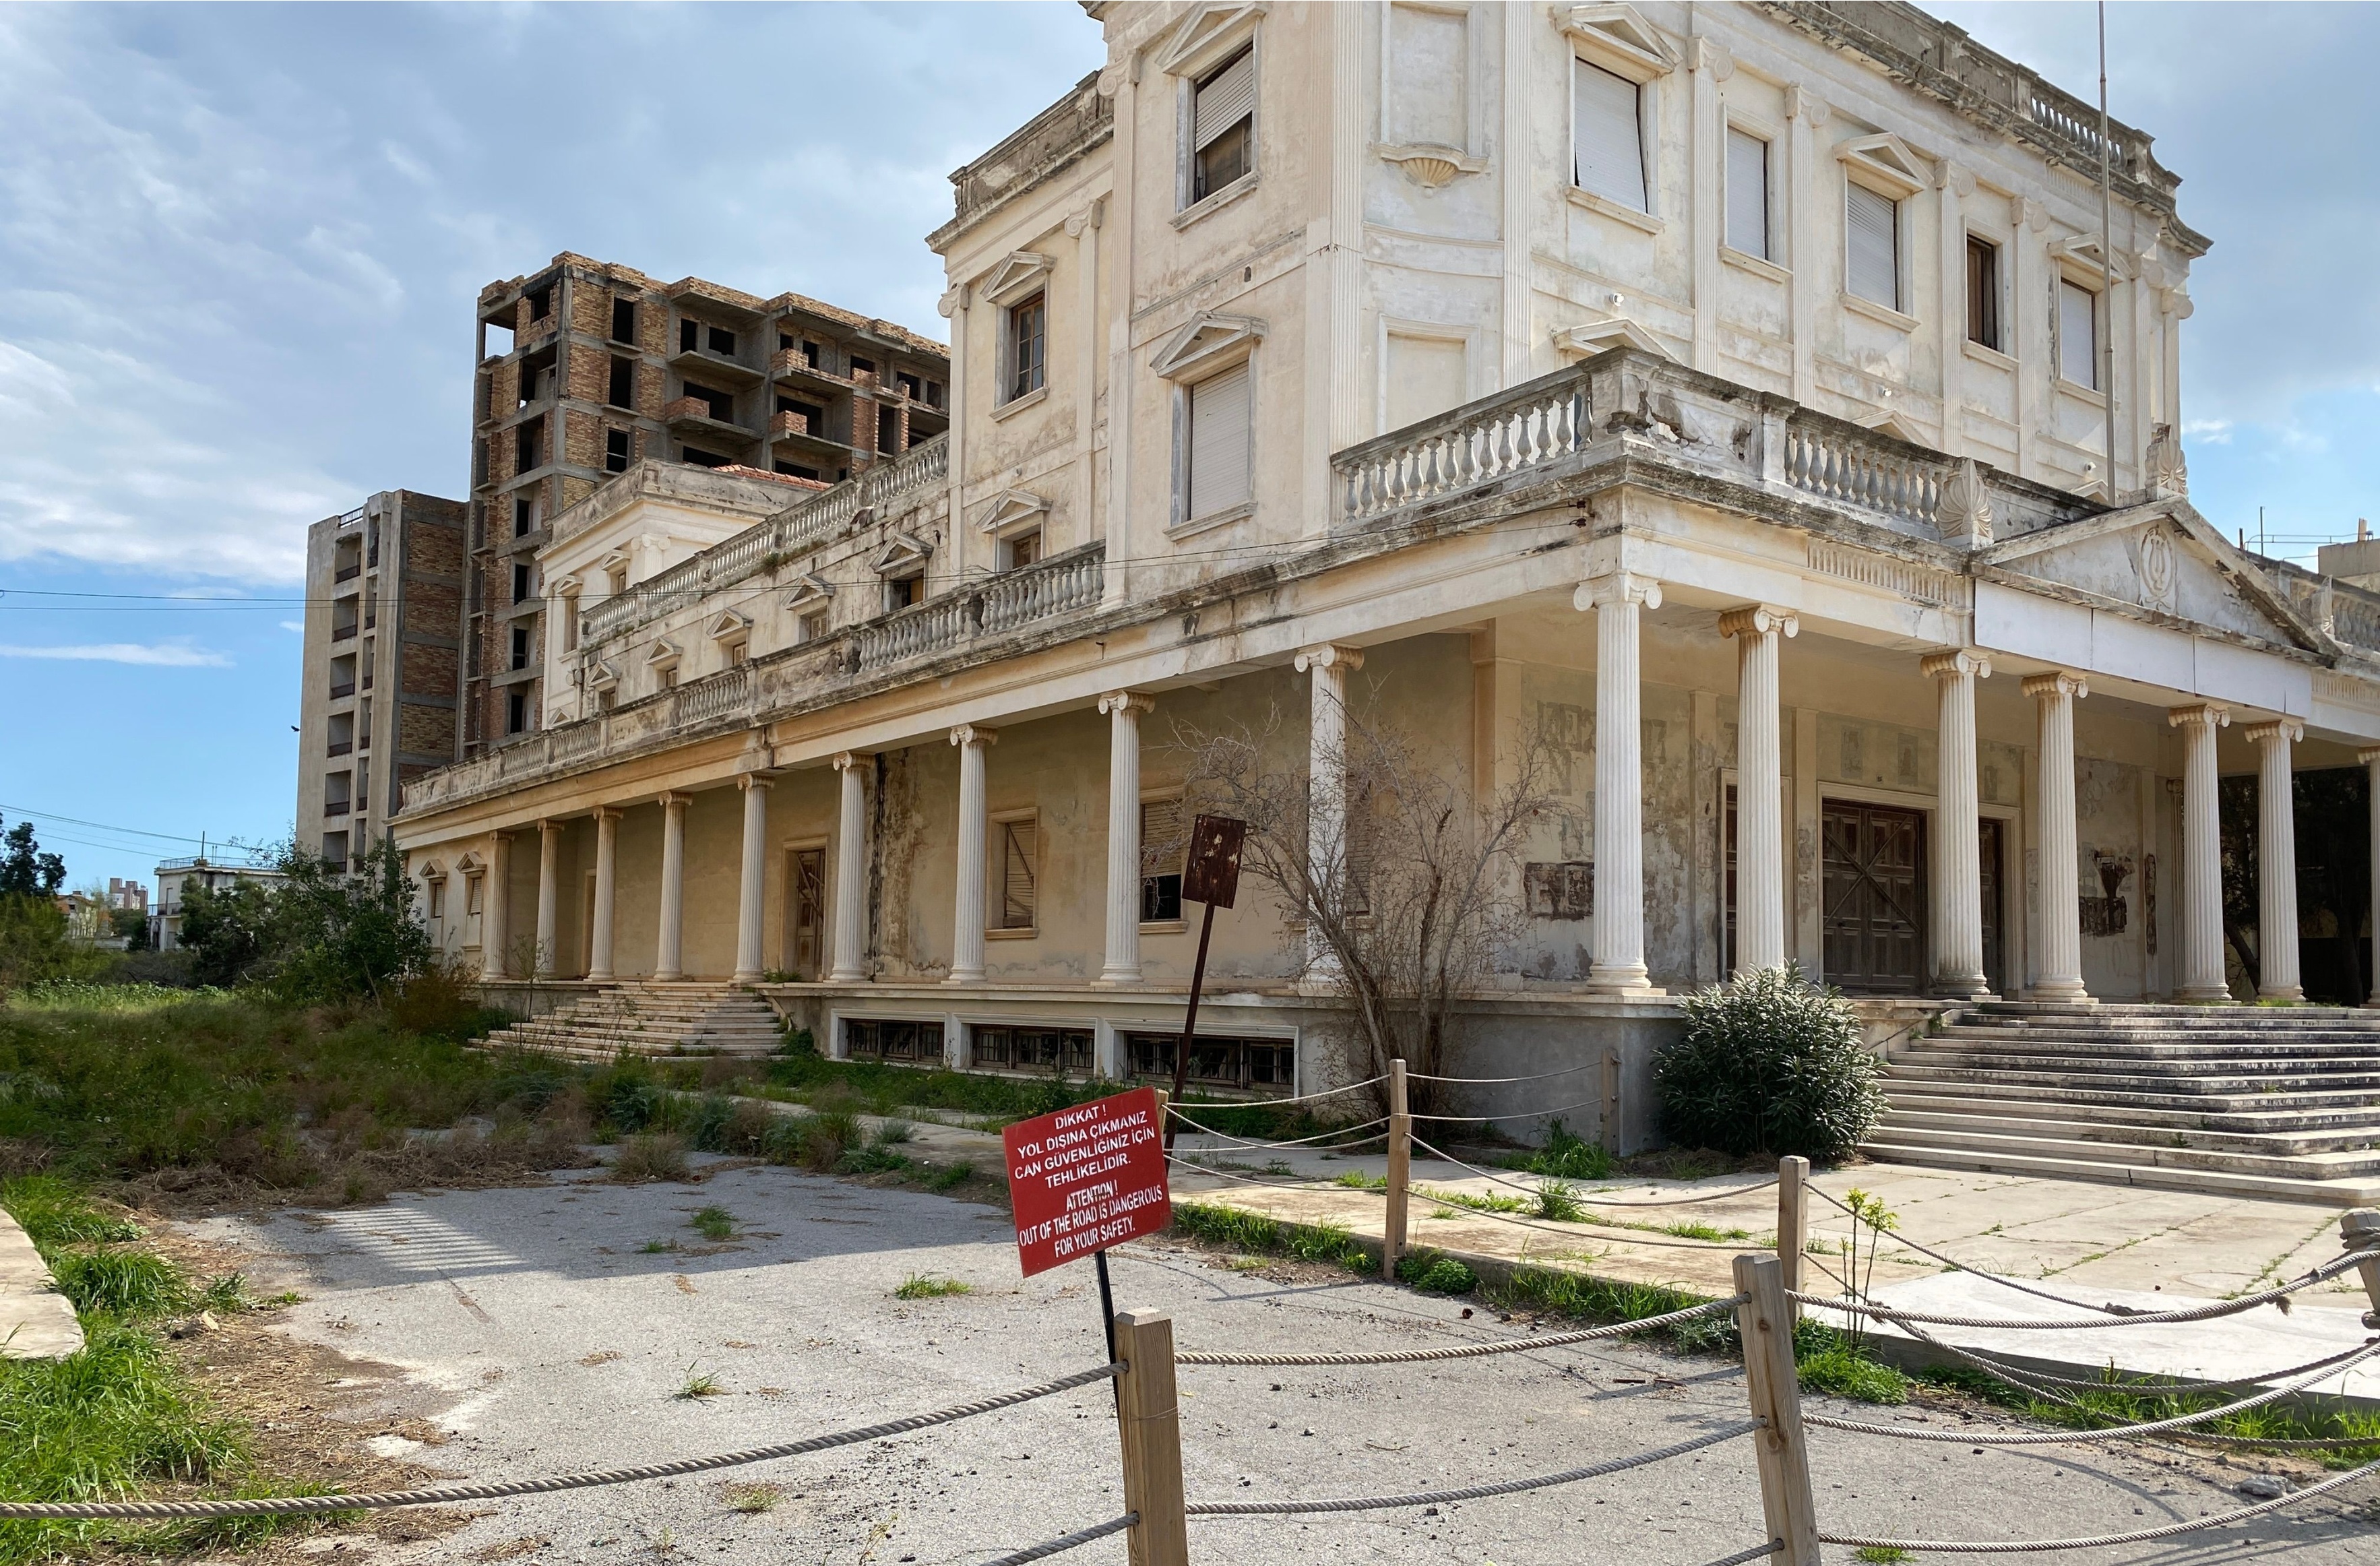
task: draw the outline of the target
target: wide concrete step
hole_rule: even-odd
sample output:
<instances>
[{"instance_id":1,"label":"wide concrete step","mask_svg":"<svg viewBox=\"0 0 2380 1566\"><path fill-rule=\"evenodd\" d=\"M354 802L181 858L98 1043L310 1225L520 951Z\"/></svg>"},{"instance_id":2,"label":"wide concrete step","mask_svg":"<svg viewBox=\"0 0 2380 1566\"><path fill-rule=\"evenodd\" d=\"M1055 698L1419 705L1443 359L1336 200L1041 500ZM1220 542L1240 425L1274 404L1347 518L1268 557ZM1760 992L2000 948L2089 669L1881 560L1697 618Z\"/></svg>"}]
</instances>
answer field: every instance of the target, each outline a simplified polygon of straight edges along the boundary
<instances>
[{"instance_id":1,"label":"wide concrete step","mask_svg":"<svg viewBox=\"0 0 2380 1566\"><path fill-rule=\"evenodd\" d=\"M1920 1132L1975 1133L2140 1146L2221 1155L2234 1154L2289 1160L2334 1152L2365 1158L2380 1168L2380 1128L2363 1125L2309 1130L2218 1131L2176 1124L2154 1125L2100 1119L2089 1113L2008 1112L2004 1107L1960 1108L1931 1102L1893 1102L1879 1123L1877 1135Z\"/></svg>"},{"instance_id":2,"label":"wide concrete step","mask_svg":"<svg viewBox=\"0 0 2380 1566\"><path fill-rule=\"evenodd\" d=\"M2069 1026L2007 1029L1976 1026L1962 1023L1949 1026L1912 1042L1927 1046L1961 1045L1985 1050L2029 1050L2078 1047L2107 1052L2143 1051L2204 1052L2229 1050L2246 1053L2302 1050L2369 1055L2380 1052L2380 1033L2337 1029L2313 1029L2297 1033L2243 1030L2171 1030L2129 1027L2098 1029Z\"/></svg>"},{"instance_id":3,"label":"wide concrete step","mask_svg":"<svg viewBox=\"0 0 2380 1566\"><path fill-rule=\"evenodd\" d=\"M2152 1141L2113 1141L2062 1135L2041 1135L2021 1128L1998 1128L1989 1121L1978 1120L1971 1124L1952 1128L1893 1125L1879 1133L1902 1145L1989 1147L2035 1156L2094 1159L2170 1169L2215 1171L2292 1178L2329 1179L2368 1176L2380 1184L2380 1150L2285 1152L2241 1152L2166 1145Z\"/></svg>"},{"instance_id":4,"label":"wide concrete step","mask_svg":"<svg viewBox=\"0 0 2380 1566\"><path fill-rule=\"evenodd\" d=\"M1896 1060L1886 1068L1890 1078L1913 1082L1998 1082L2038 1087L2107 1091L2172 1098L2183 1101L2267 1099L2285 1095L2315 1094L2350 1102L2380 1098L2380 1074L2192 1074L2121 1072L2080 1072L2069 1069L2022 1069Z\"/></svg>"},{"instance_id":5,"label":"wide concrete step","mask_svg":"<svg viewBox=\"0 0 2380 1566\"><path fill-rule=\"evenodd\" d=\"M2084 1181L2159 1189L2192 1191L2356 1207L2380 1200L2380 1177L2335 1178L2273 1175L2123 1161L2105 1147L2088 1147L2088 1157L2024 1150L1994 1142L1938 1146L1878 1136L1861 1144L1860 1152L1877 1160L1930 1167Z\"/></svg>"},{"instance_id":6,"label":"wide concrete step","mask_svg":"<svg viewBox=\"0 0 2380 1566\"><path fill-rule=\"evenodd\" d=\"M2380 1080L2380 1060L2306 1060L2280 1057L2263 1059L2216 1058L2198 1062L2126 1057L2108 1059L2049 1053L2012 1053L1997 1056L1976 1050L1898 1050L1888 1062L1896 1068L2054 1073L2082 1080L2119 1077L2176 1083L2249 1082L2268 1092L2275 1082L2334 1086Z\"/></svg>"},{"instance_id":7,"label":"wide concrete step","mask_svg":"<svg viewBox=\"0 0 2380 1566\"><path fill-rule=\"evenodd\" d=\"M2220 1023L2226 1019L2268 1022L2277 1026L2312 1022L2380 1026L2380 1009L2303 1004L2288 1006L2238 1005L2187 1005L2159 1002L2101 1002L2081 1007L2059 1002L1990 1000L1961 1008L1961 1015L1969 1019L1999 1017L2019 1020L2044 1018L2107 1019L2148 1018L2180 1026Z\"/></svg>"},{"instance_id":8,"label":"wide concrete step","mask_svg":"<svg viewBox=\"0 0 2380 1566\"><path fill-rule=\"evenodd\" d=\"M2182 1104L2126 1102L2120 1095L2079 1095L2068 1092L2011 1087L1991 1083L1958 1087L1899 1083L1888 1078L1885 1085L1887 1102L1894 1109L1926 1110L2030 1118L2069 1116L2099 1123L2139 1126L2161 1131L2203 1131L2257 1135L2296 1132L2333 1132L2380 1140L2380 1106L2362 1101L2309 1106L2291 1095L2242 1109L2211 1111L2194 1100Z\"/></svg>"},{"instance_id":9,"label":"wide concrete step","mask_svg":"<svg viewBox=\"0 0 2380 1566\"><path fill-rule=\"evenodd\" d=\"M490 1035L488 1043L578 1059L607 1060L619 1054L759 1056L772 1051L783 1038L775 1010L747 990L724 982L671 983L632 981L577 998L549 1013L516 1023Z\"/></svg>"}]
</instances>

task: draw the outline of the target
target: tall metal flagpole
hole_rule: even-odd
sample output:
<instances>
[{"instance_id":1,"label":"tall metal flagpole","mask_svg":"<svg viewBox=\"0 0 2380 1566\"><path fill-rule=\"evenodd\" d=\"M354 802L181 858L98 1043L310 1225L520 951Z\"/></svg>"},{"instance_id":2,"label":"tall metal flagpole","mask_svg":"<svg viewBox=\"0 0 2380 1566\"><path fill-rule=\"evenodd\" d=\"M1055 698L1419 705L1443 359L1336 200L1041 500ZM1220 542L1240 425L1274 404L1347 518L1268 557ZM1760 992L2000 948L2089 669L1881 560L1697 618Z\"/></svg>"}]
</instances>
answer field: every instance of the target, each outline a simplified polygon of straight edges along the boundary
<instances>
[{"instance_id":1,"label":"tall metal flagpole","mask_svg":"<svg viewBox=\"0 0 2380 1566\"><path fill-rule=\"evenodd\" d=\"M2099 353L2107 453L2106 500L2110 508L2120 504L2117 483L2114 326L2111 141L2107 63L2106 0L2097 0L2102 219L2102 289L2098 304L2101 313Z\"/></svg>"}]
</instances>

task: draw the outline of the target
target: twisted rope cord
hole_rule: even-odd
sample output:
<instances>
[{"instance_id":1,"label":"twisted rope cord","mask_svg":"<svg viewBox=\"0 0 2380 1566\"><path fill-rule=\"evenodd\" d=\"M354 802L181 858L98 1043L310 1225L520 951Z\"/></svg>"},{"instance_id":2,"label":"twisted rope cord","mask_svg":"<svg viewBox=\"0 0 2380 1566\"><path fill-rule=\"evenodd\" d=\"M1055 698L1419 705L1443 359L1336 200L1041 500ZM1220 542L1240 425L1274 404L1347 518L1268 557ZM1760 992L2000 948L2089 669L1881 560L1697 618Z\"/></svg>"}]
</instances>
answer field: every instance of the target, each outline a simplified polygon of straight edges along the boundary
<instances>
[{"instance_id":1,"label":"twisted rope cord","mask_svg":"<svg viewBox=\"0 0 2380 1566\"><path fill-rule=\"evenodd\" d=\"M1665 1448L1559 1473L1467 1487L1392 1496L1292 1501L1197 1503L1185 1507L1186 1515L1196 1517L1304 1514L1388 1509L1455 1502L1512 1494L1600 1477L1661 1462L1741 1437L1761 1427L1763 1421L1755 1420Z\"/></svg>"},{"instance_id":2,"label":"twisted rope cord","mask_svg":"<svg viewBox=\"0 0 2380 1566\"><path fill-rule=\"evenodd\" d=\"M2228 1511L2185 1522L2120 1534L2070 1539L2017 1541L1957 1541L1901 1539L1819 1534L1820 1543L1862 1548L1959 1553L2020 1553L2102 1548L2150 1541L2228 1525L2321 1495L2360 1479L2380 1474L2380 1462L2374 1462L2289 1495Z\"/></svg>"},{"instance_id":3,"label":"twisted rope cord","mask_svg":"<svg viewBox=\"0 0 2380 1566\"><path fill-rule=\"evenodd\" d=\"M1353 1093L1387 1080L1387 1074L1383 1074L1352 1084L1308 1094L1260 1100L1260 1107L1269 1107L1284 1104L1314 1101L1331 1097Z\"/></svg>"},{"instance_id":4,"label":"twisted rope cord","mask_svg":"<svg viewBox=\"0 0 2380 1566\"><path fill-rule=\"evenodd\" d=\"M1459 1115L1414 1113L1409 1117L1415 1120L1444 1122L1462 1123L1483 1123L1504 1121L1539 1118L1561 1115L1574 1110L1601 1106L1601 1099L1578 1101L1548 1110L1521 1111L1494 1115Z\"/></svg>"},{"instance_id":5,"label":"twisted rope cord","mask_svg":"<svg viewBox=\"0 0 2380 1566\"><path fill-rule=\"evenodd\" d=\"M1972 1446L2023 1446L2090 1443L2109 1440L2138 1439L2240 1413L2278 1401L2380 1353L2380 1345L2368 1345L2338 1366L2324 1367L2252 1397L2194 1414L2153 1422L2119 1424L2093 1431L1986 1433L1900 1427L1805 1414L1804 1422L1815 1426L1913 1440L1956 1442Z\"/></svg>"},{"instance_id":6,"label":"twisted rope cord","mask_svg":"<svg viewBox=\"0 0 2380 1566\"><path fill-rule=\"evenodd\" d=\"M1137 1524L1140 1516L1136 1511L991 1560L982 1566L1023 1566L1124 1530Z\"/></svg>"},{"instance_id":7,"label":"twisted rope cord","mask_svg":"<svg viewBox=\"0 0 2380 1566\"><path fill-rule=\"evenodd\" d=\"M1778 1538L1706 1564L1708 1566L1744 1566L1744 1563L1762 1559L1780 1551L1784 1548L1783 1539Z\"/></svg>"},{"instance_id":8,"label":"twisted rope cord","mask_svg":"<svg viewBox=\"0 0 2380 1566\"><path fill-rule=\"evenodd\" d=\"M2125 1314L2120 1308L2106 1305L2095 1305L2053 1293L2011 1278L1987 1271L1933 1249L1894 1230L1888 1230L1897 1243L1961 1271L2045 1300L2080 1309L2096 1311L2111 1315ZM1835 1208L1852 1218L1855 1225L1863 1220L1856 1211L1829 1194L1813 1185L1808 1187Z\"/></svg>"},{"instance_id":9,"label":"twisted rope cord","mask_svg":"<svg viewBox=\"0 0 2380 1566\"><path fill-rule=\"evenodd\" d=\"M1202 1135L1217 1136L1242 1147L1267 1149L1293 1147L1386 1123L1389 1117L1385 1115L1363 1123L1333 1128L1311 1136L1283 1141L1269 1142L1245 1139L1197 1123L1182 1111L1169 1105L1168 1113L1190 1129ZM1357 1146L1379 1139L1387 1133L1380 1133L1347 1146Z\"/></svg>"},{"instance_id":10,"label":"twisted rope cord","mask_svg":"<svg viewBox=\"0 0 2380 1566\"><path fill-rule=\"evenodd\" d=\"M2357 1253L2349 1253L2283 1285L2250 1295L2188 1310L2067 1320L2032 1320L1977 1317L1895 1309L1852 1300L1813 1295L1790 1290L1787 1296L1800 1304L1881 1319L1985 1329L2079 1329L2195 1322L2235 1315L2287 1296L2336 1276L2367 1258Z\"/></svg>"},{"instance_id":11,"label":"twisted rope cord","mask_svg":"<svg viewBox=\"0 0 2380 1566\"><path fill-rule=\"evenodd\" d=\"M1753 1194L1777 1184L1777 1178L1773 1176L1755 1184L1669 1200L1608 1202L1583 1195L1577 1197L1582 1206L1640 1207L1647 1208L1686 1205ZM1413 1136L1412 1141L1439 1160L1452 1164L1484 1179L1532 1196L1539 1196L1540 1188L1507 1179L1452 1156L1418 1136Z\"/></svg>"},{"instance_id":12,"label":"twisted rope cord","mask_svg":"<svg viewBox=\"0 0 2380 1566\"><path fill-rule=\"evenodd\" d=\"M1735 1309L1750 1298L1741 1293L1730 1298L1631 1321L1563 1333L1500 1341L1421 1350L1293 1355L1193 1352L1176 1354L1176 1365L1238 1366L1306 1366L1412 1363L1468 1358L1557 1347L1644 1331L1691 1318Z\"/></svg>"},{"instance_id":13,"label":"twisted rope cord","mask_svg":"<svg viewBox=\"0 0 2380 1566\"><path fill-rule=\"evenodd\" d=\"M1259 1179L1199 1163L1193 1159L1169 1153L1163 1156L1168 1162L1196 1172L1244 1184L1272 1189L1306 1194L1337 1189L1366 1192L1376 1195L1385 1195L1385 1191L1366 1186L1339 1186L1335 1183L1318 1180L1294 1184Z\"/></svg>"},{"instance_id":14,"label":"twisted rope cord","mask_svg":"<svg viewBox=\"0 0 2380 1566\"><path fill-rule=\"evenodd\" d=\"M1482 1208L1469 1208L1442 1195L1434 1195L1423 1187L1408 1186L1409 1195L1439 1206L1457 1208L1472 1216L1561 1237L1575 1242L1603 1238L1608 1244L1738 1253L1743 1248L1738 1244L1675 1238L1648 1237L1645 1232L1619 1225L1596 1225L1584 1220L1574 1228L1557 1229L1544 1223ZM1624 1237L1615 1237L1608 1232L1617 1228Z\"/></svg>"},{"instance_id":15,"label":"twisted rope cord","mask_svg":"<svg viewBox=\"0 0 2380 1566\"><path fill-rule=\"evenodd\" d=\"M69 1502L0 1502L0 1520L147 1519L302 1514L491 1499L644 1481L810 1453L885 1438L985 1414L1117 1377L1125 1367L1111 1364L1034 1386L921 1414L781 1444L642 1466L500 1482L465 1484L408 1490L218 1500Z\"/></svg>"},{"instance_id":16,"label":"twisted rope cord","mask_svg":"<svg viewBox=\"0 0 2380 1566\"><path fill-rule=\"evenodd\" d=\"M1475 1078L1438 1075L1408 1072L1408 1079L1413 1080L1475 1085L1509 1085L1540 1081L1601 1068L1602 1062L1594 1062L1555 1071L1529 1075L1496 1078Z\"/></svg>"}]
</instances>

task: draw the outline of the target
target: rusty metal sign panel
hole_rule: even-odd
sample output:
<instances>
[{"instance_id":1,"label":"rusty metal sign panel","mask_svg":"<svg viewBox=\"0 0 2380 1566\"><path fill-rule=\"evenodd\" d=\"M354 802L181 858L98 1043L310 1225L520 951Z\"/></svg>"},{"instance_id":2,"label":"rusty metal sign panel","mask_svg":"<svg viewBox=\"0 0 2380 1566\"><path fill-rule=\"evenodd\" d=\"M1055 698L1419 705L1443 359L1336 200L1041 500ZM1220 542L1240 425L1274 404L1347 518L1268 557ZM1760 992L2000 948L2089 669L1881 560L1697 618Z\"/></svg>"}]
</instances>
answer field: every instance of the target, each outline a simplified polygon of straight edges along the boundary
<instances>
[{"instance_id":1,"label":"rusty metal sign panel","mask_svg":"<svg viewBox=\"0 0 2380 1566\"><path fill-rule=\"evenodd\" d=\"M1237 819L1201 815L1196 819L1188 846L1182 892L1184 899L1227 909L1234 906L1246 825Z\"/></svg>"}]
</instances>

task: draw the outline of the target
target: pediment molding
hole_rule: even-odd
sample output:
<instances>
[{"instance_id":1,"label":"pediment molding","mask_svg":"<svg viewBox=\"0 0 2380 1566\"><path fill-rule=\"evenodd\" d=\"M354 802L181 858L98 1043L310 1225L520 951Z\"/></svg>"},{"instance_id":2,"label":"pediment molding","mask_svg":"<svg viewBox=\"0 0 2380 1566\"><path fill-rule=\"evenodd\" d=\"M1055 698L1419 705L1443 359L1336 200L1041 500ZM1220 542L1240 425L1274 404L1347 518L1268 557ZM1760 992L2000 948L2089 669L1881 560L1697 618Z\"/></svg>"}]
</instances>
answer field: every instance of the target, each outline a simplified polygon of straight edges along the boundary
<instances>
[{"instance_id":1,"label":"pediment molding","mask_svg":"<svg viewBox=\"0 0 2380 1566\"><path fill-rule=\"evenodd\" d=\"M474 850L468 850L456 860L455 872L466 877L476 876L483 872L486 867L483 858Z\"/></svg>"},{"instance_id":2,"label":"pediment molding","mask_svg":"<svg viewBox=\"0 0 2380 1566\"><path fill-rule=\"evenodd\" d=\"M576 598L583 593L584 584L579 577L567 574L547 582L547 596L564 598Z\"/></svg>"},{"instance_id":3,"label":"pediment molding","mask_svg":"<svg viewBox=\"0 0 2380 1566\"><path fill-rule=\"evenodd\" d=\"M1161 345L1149 366L1160 377L1184 382L1196 381L1246 358L1267 332L1266 322L1254 317L1206 312L1184 324Z\"/></svg>"},{"instance_id":4,"label":"pediment molding","mask_svg":"<svg viewBox=\"0 0 2380 1566\"><path fill-rule=\"evenodd\" d=\"M1035 492L1021 489L1010 489L1000 492L978 516L976 525L982 533L999 536L1022 525L1038 525L1045 520L1050 510L1050 502Z\"/></svg>"},{"instance_id":5,"label":"pediment molding","mask_svg":"<svg viewBox=\"0 0 2380 1566\"><path fill-rule=\"evenodd\" d=\"M1163 74L1197 79L1222 64L1252 39L1268 6L1264 4L1200 4L1184 17L1156 51L1153 63Z\"/></svg>"},{"instance_id":6,"label":"pediment molding","mask_svg":"<svg viewBox=\"0 0 2380 1566\"><path fill-rule=\"evenodd\" d=\"M615 688L619 682L618 672L605 662L599 661L588 666L583 676L586 687L599 692Z\"/></svg>"},{"instance_id":7,"label":"pediment molding","mask_svg":"<svg viewBox=\"0 0 2380 1566\"><path fill-rule=\"evenodd\" d=\"M722 613L713 618L705 628L705 637L713 641L723 641L749 636L753 624L751 617L739 612L731 610Z\"/></svg>"},{"instance_id":8,"label":"pediment molding","mask_svg":"<svg viewBox=\"0 0 2380 1566\"><path fill-rule=\"evenodd\" d=\"M904 572L912 567L921 567L934 552L931 543L912 533L897 532L869 558L869 569L880 575L892 575Z\"/></svg>"},{"instance_id":9,"label":"pediment molding","mask_svg":"<svg viewBox=\"0 0 2380 1566\"><path fill-rule=\"evenodd\" d=\"M643 661L647 667L659 670L675 667L683 659L683 649L666 639L656 641L647 652Z\"/></svg>"},{"instance_id":10,"label":"pediment molding","mask_svg":"<svg viewBox=\"0 0 2380 1566\"><path fill-rule=\"evenodd\" d=\"M1554 7L1551 19L1580 57L1640 84L1674 72L1682 62L1678 50L1630 4L1601 4Z\"/></svg>"},{"instance_id":11,"label":"pediment molding","mask_svg":"<svg viewBox=\"0 0 2380 1566\"><path fill-rule=\"evenodd\" d=\"M1010 252L978 285L978 292L991 303L1003 309L1015 305L1044 286L1055 262L1051 257L1028 250Z\"/></svg>"},{"instance_id":12,"label":"pediment molding","mask_svg":"<svg viewBox=\"0 0 2380 1566\"><path fill-rule=\"evenodd\" d=\"M1612 316L1576 326L1555 328L1551 336L1559 352L1590 358L1617 346L1630 346L1676 363L1683 362L1655 334L1636 322L1624 316Z\"/></svg>"},{"instance_id":13,"label":"pediment molding","mask_svg":"<svg viewBox=\"0 0 2380 1566\"><path fill-rule=\"evenodd\" d=\"M2070 237L2051 245L2051 256L2063 271L2072 273L2077 281L2095 285L2101 281L2104 247L2096 234L2082 234ZM2121 251L2108 258L2108 268L2116 281L2131 281L2136 273Z\"/></svg>"},{"instance_id":14,"label":"pediment molding","mask_svg":"<svg viewBox=\"0 0 2380 1566\"><path fill-rule=\"evenodd\" d=\"M1933 180L1933 163L1909 147L1901 139L1888 132L1849 140L1837 147L1836 154L1848 172L1897 200L1906 200L1929 188Z\"/></svg>"},{"instance_id":15,"label":"pediment molding","mask_svg":"<svg viewBox=\"0 0 2380 1566\"><path fill-rule=\"evenodd\" d=\"M1883 433L1910 443L1934 449L1936 444L1933 431L1913 423L1904 412L1894 408L1863 415L1857 421L1862 428Z\"/></svg>"},{"instance_id":16,"label":"pediment molding","mask_svg":"<svg viewBox=\"0 0 2380 1566\"><path fill-rule=\"evenodd\" d=\"M439 861L432 859L425 864L419 873L422 879L429 880L441 880L446 879L448 873Z\"/></svg>"},{"instance_id":17,"label":"pediment molding","mask_svg":"<svg viewBox=\"0 0 2380 1566\"><path fill-rule=\"evenodd\" d=\"M783 601L783 606L788 609L800 609L813 604L831 602L836 590L832 583L813 573L803 573L795 578L790 590Z\"/></svg>"}]
</instances>

